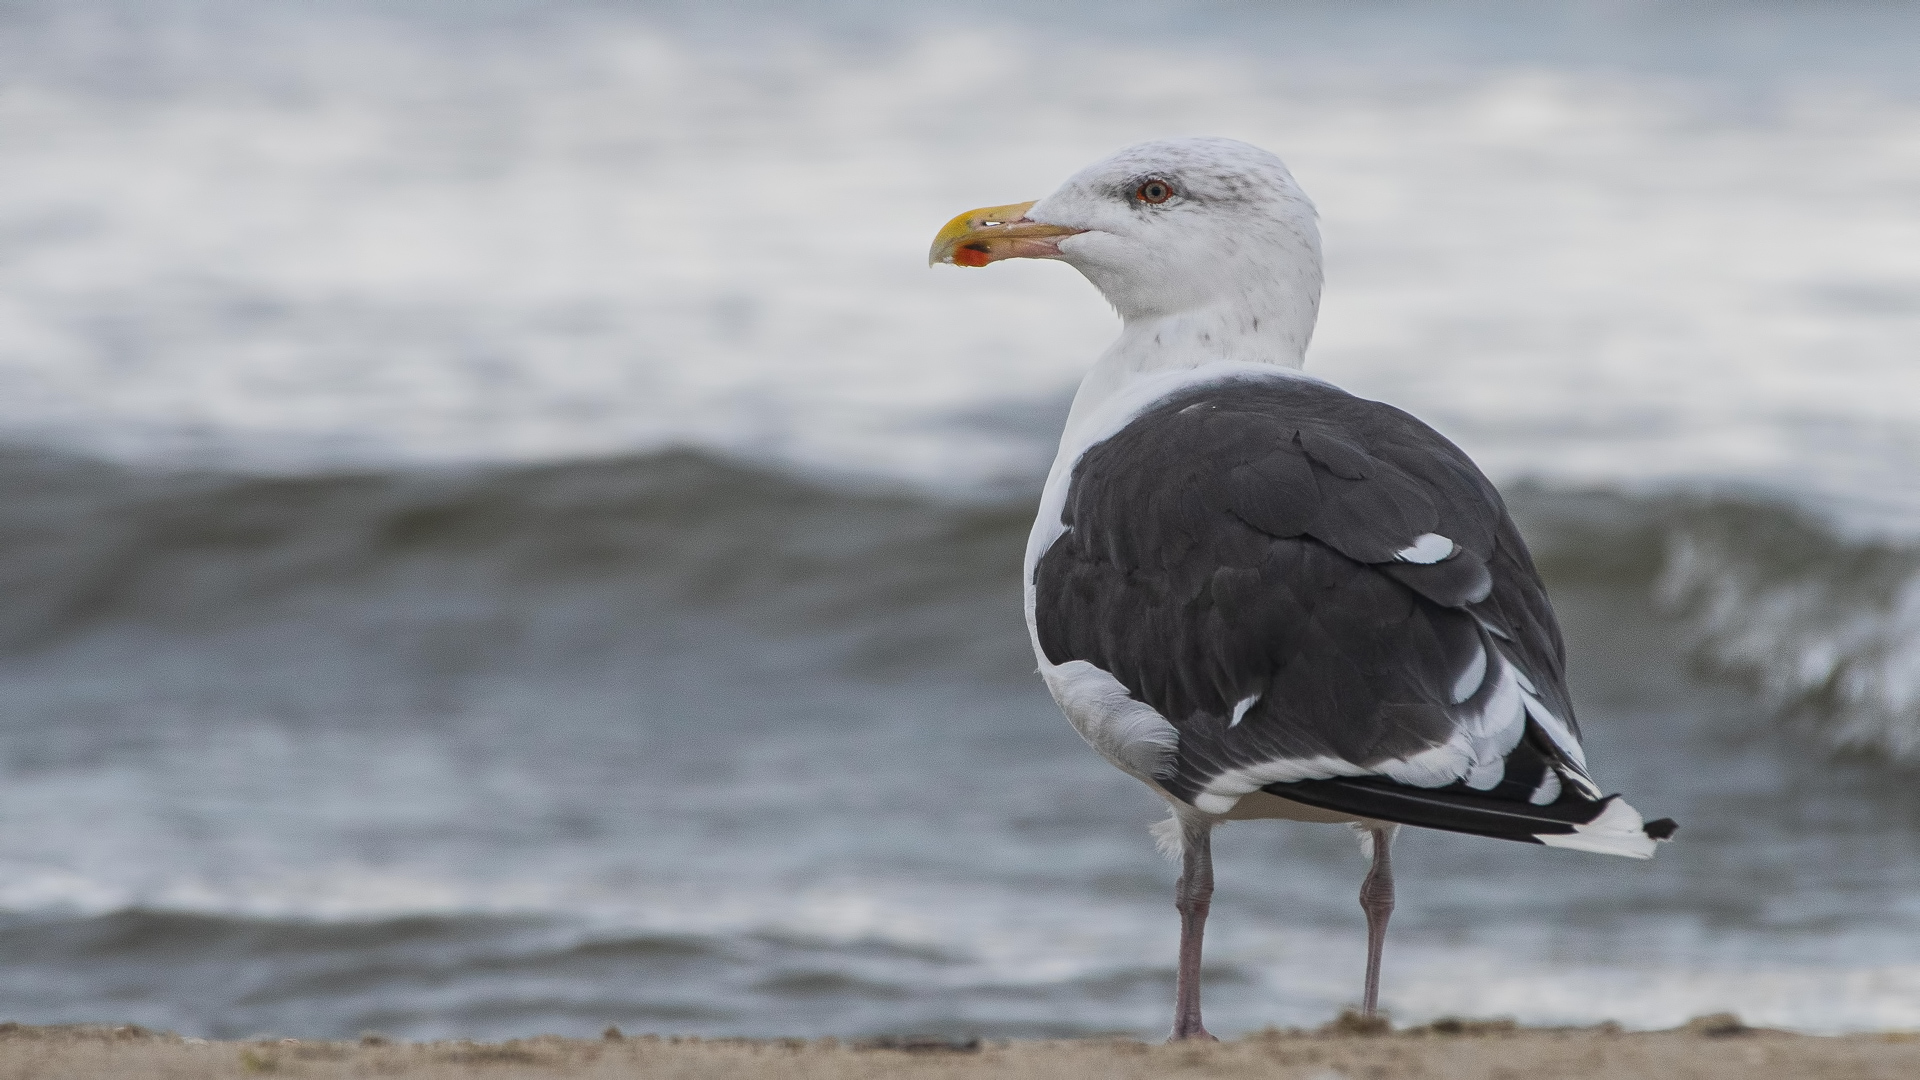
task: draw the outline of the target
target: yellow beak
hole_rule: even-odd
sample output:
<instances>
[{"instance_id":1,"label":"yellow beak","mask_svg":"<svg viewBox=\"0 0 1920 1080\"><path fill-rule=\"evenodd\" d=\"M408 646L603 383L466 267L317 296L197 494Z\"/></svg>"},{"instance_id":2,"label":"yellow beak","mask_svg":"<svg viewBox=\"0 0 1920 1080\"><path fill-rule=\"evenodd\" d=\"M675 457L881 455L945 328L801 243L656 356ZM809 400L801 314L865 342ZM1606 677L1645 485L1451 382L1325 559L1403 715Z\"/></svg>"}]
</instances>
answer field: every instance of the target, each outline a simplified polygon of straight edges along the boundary
<instances>
[{"instance_id":1,"label":"yellow beak","mask_svg":"<svg viewBox=\"0 0 1920 1080\"><path fill-rule=\"evenodd\" d=\"M930 250L929 266L944 263L976 267L1009 258L1043 258L1058 257L1058 240L1085 230L1025 220L1025 214L1036 202L972 210L955 217L939 231Z\"/></svg>"}]
</instances>

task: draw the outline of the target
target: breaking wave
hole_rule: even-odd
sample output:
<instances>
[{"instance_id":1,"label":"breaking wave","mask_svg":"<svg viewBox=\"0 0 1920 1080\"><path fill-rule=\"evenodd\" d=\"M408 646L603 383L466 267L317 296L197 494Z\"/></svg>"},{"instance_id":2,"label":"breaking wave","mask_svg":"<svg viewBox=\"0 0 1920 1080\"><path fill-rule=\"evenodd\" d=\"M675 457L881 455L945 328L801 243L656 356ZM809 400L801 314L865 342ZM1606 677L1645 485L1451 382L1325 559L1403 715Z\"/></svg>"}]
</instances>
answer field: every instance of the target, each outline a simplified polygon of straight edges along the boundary
<instances>
[{"instance_id":1,"label":"breaking wave","mask_svg":"<svg viewBox=\"0 0 1920 1080\"><path fill-rule=\"evenodd\" d=\"M997 653L980 632L1018 623L1016 573L1025 502L963 503L892 492L843 490L691 451L540 466L394 470L297 477L142 472L48 452L0 451L0 570L9 600L0 611L0 648L15 655L44 653L106 631L136 627L173 639L276 626L291 650L312 647L312 640L378 628L381 648L438 668L547 659L585 647L605 655L671 614L748 614L763 631L834 636L846 659L867 663L965 663L975 648Z\"/></svg>"},{"instance_id":2,"label":"breaking wave","mask_svg":"<svg viewBox=\"0 0 1920 1080\"><path fill-rule=\"evenodd\" d=\"M0 575L10 599L0 611L0 648L14 657L52 653L99 634L138 628L149 638L247 637L255 656L265 642L297 654L365 646L417 677L448 677L485 668L578 664L636 647L666 613L746 618L760 631L816 649L819 662L876 673L945 671L1019 680L1031 669L1017 617L1017 569L1031 498L953 499L819 482L690 450L549 465L387 470L300 477L145 472L45 451L0 451ZM1920 752L1920 546L1848 538L1805 509L1757 497L1564 491L1522 484L1511 498L1549 579L1652 600L1705 670L1749 686L1777 718L1816 729L1835 746L1909 759Z\"/></svg>"},{"instance_id":3,"label":"breaking wave","mask_svg":"<svg viewBox=\"0 0 1920 1080\"><path fill-rule=\"evenodd\" d=\"M1815 512L1766 496L1671 494L1634 497L1608 492L1569 493L1522 486L1513 500L1549 578L1604 584L1650 597L1656 610L1676 631L1702 673L1745 686L1774 719L1815 730L1830 746L1908 760L1920 754L1920 545L1849 536Z\"/></svg>"},{"instance_id":4,"label":"breaking wave","mask_svg":"<svg viewBox=\"0 0 1920 1080\"><path fill-rule=\"evenodd\" d=\"M1920 550L1881 542L1847 542L1790 507L1720 504L1689 515L1665 537L1664 566L1654 588L1662 607L1680 619L1702 664L1752 686L1778 715L1807 722L1837 747L1875 751L1899 758L1920 757Z\"/></svg>"}]
</instances>

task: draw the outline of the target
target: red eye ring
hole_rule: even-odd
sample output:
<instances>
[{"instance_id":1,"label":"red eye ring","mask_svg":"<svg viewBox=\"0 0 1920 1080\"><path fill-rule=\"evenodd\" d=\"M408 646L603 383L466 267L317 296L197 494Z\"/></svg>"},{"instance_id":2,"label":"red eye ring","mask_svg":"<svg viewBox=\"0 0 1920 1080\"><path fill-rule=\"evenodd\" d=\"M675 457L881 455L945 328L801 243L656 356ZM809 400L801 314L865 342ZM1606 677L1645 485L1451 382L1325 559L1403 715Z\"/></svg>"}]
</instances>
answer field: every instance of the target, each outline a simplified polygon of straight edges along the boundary
<instances>
[{"instance_id":1,"label":"red eye ring","mask_svg":"<svg viewBox=\"0 0 1920 1080\"><path fill-rule=\"evenodd\" d=\"M1175 193L1173 186L1167 181L1159 179L1150 179L1141 183L1134 193L1136 199L1147 204L1162 204L1171 199Z\"/></svg>"}]
</instances>

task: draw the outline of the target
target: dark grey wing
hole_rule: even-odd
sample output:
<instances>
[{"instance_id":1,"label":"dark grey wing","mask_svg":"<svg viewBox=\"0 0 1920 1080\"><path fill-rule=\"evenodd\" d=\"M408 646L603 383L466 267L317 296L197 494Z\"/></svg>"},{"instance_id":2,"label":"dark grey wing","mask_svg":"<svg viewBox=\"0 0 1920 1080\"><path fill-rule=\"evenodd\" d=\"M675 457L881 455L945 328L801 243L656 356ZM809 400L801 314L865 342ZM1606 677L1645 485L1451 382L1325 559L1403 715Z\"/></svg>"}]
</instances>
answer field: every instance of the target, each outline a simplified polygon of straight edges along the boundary
<instances>
[{"instance_id":1,"label":"dark grey wing","mask_svg":"<svg viewBox=\"0 0 1920 1080\"><path fill-rule=\"evenodd\" d=\"M1564 645L1529 555L1496 490L1458 448L1404 412L1307 379L1212 383L1165 400L1080 456L1060 515L1064 530L1040 557L1034 573L1036 632L1050 664L1085 661L1109 674L1176 727L1180 745L1160 783L1176 796L1209 810L1256 788L1356 777L1373 786L1458 790L1473 797L1534 806L1599 795L1586 778L1564 678Z\"/></svg>"},{"instance_id":2,"label":"dark grey wing","mask_svg":"<svg viewBox=\"0 0 1920 1080\"><path fill-rule=\"evenodd\" d=\"M1434 477L1440 485L1457 493L1474 492L1467 500L1447 505L1453 513L1439 531L1458 538L1477 558L1471 562L1486 567L1490 584L1486 598L1461 605L1428 589L1429 598L1449 606L1462 606L1500 639L1501 647L1533 680L1543 705L1561 719L1574 739L1580 737L1571 698L1565 683L1566 656L1563 635L1525 542L1498 492L1462 450L1412 416L1385 404L1350 398L1378 415L1376 454L1414 476ZM1440 573L1453 564L1449 561L1432 566L1389 565L1383 569L1418 589L1420 576Z\"/></svg>"}]
</instances>

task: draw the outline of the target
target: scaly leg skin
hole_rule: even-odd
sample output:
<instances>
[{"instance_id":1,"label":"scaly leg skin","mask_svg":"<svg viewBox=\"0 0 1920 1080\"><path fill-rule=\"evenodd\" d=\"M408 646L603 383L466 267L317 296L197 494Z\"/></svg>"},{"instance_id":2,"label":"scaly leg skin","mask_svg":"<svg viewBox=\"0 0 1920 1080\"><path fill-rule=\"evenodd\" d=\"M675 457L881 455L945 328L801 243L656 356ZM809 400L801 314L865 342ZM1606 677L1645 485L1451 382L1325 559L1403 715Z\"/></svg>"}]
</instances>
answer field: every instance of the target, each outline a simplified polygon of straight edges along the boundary
<instances>
[{"instance_id":1,"label":"scaly leg skin","mask_svg":"<svg viewBox=\"0 0 1920 1080\"><path fill-rule=\"evenodd\" d=\"M1188 1040L1218 1041L1205 1028L1202 1022L1200 988L1203 934L1213 888L1213 873L1210 848L1211 822L1182 820L1183 872L1176 888L1176 908L1181 917L1181 937L1177 978L1175 1023L1169 1042Z\"/></svg>"},{"instance_id":2,"label":"scaly leg skin","mask_svg":"<svg viewBox=\"0 0 1920 1080\"><path fill-rule=\"evenodd\" d=\"M1363 1003L1363 1015L1370 1018L1376 1016L1377 1010L1381 960L1388 921L1394 907L1395 895L1391 866L1390 849L1396 828L1391 827L1371 829L1372 849L1372 867L1363 881L1359 898L1368 926L1368 952Z\"/></svg>"}]
</instances>

